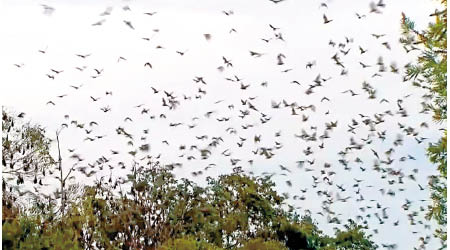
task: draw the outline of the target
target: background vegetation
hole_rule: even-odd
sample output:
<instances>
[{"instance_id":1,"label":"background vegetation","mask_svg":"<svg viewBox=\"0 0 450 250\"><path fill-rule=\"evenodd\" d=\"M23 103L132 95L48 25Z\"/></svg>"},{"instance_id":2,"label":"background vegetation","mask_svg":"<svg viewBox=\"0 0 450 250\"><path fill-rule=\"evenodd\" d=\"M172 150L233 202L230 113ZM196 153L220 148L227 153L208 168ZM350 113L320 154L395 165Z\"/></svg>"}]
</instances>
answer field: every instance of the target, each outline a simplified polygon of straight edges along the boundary
<instances>
[{"instance_id":1,"label":"background vegetation","mask_svg":"<svg viewBox=\"0 0 450 250\"><path fill-rule=\"evenodd\" d=\"M17 177L16 185L10 184L12 179L3 180L3 191L2 246L6 249L192 249L373 249L377 247L364 232L362 227L349 220L344 231L338 230L334 237L325 236L309 216L301 216L293 212L285 203L285 199L274 191L274 183L268 178L250 177L238 172L209 179L207 187L201 187L187 179L176 180L169 168L155 164L149 156L144 163L135 162L132 172L123 181L101 178L94 186L84 186L79 194L69 199L56 200L39 193L33 193L33 206L22 206L16 201L19 195L27 194L24 183L34 186L42 185L41 178L45 178L47 171L58 170L56 162L49 156L48 145L51 141L42 135L46 132L37 126L25 124L16 128L20 121L3 110L3 152L5 157L3 169ZM33 152L33 161L49 163L21 172L29 162L26 157L11 166L16 157L6 157L12 153L22 152L21 145L26 142L30 143L29 149L40 147ZM114 189L121 186L119 193ZM65 190L66 195L70 195L69 190Z\"/></svg>"}]
</instances>

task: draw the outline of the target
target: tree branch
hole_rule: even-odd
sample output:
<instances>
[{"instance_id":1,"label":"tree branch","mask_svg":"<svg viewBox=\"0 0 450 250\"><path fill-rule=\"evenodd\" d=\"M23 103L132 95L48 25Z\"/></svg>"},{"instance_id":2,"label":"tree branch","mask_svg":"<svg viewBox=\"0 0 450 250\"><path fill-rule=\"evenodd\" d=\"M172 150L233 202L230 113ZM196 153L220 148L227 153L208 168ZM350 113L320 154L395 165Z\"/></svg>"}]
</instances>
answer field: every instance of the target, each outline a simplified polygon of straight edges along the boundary
<instances>
[{"instance_id":1,"label":"tree branch","mask_svg":"<svg viewBox=\"0 0 450 250\"><path fill-rule=\"evenodd\" d=\"M61 210L62 216L64 216L65 200L64 187L64 183L65 179L63 179L62 163L62 159L60 151L59 134L62 131L60 130L56 132L56 136L58 149L58 161L60 173L61 192Z\"/></svg>"}]
</instances>

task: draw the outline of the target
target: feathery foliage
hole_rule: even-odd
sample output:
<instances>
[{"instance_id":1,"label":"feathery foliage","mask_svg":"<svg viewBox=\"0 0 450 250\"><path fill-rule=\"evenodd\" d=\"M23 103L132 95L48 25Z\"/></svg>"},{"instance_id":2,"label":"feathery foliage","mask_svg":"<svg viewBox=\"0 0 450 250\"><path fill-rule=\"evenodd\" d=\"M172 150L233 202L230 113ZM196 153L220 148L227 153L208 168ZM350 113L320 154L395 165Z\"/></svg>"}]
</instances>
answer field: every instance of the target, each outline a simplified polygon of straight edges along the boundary
<instances>
[{"instance_id":1,"label":"feathery foliage","mask_svg":"<svg viewBox=\"0 0 450 250\"><path fill-rule=\"evenodd\" d=\"M447 12L447 0L441 0L443 10L436 10L431 16L435 18L434 22L429 24L427 29L423 31L416 30L415 23L403 13L401 23L403 35L400 41L408 52L414 50L419 50L420 53L415 64L408 64L405 78L408 80L413 80L415 86L420 86L429 90L433 98L433 102L427 106L433 111L433 119L437 122L441 123L446 122L447 118ZM436 232L445 246L447 237L446 229L447 221L447 187L446 183L447 179L447 132L446 129L441 139L437 142L429 145L427 150L430 161L437 165L440 175L430 177L429 185L432 191L431 197L433 201L433 205L429 208L428 219L434 218L441 227Z\"/></svg>"}]
</instances>

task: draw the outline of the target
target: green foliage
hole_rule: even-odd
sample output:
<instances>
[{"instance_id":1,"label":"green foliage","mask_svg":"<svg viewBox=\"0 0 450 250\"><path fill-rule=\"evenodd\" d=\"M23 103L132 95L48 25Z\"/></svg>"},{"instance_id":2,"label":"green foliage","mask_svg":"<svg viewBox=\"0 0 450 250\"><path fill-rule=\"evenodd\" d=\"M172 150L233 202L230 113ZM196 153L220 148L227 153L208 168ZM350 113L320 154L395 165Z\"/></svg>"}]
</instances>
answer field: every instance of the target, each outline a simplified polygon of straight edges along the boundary
<instances>
[{"instance_id":1,"label":"green foliage","mask_svg":"<svg viewBox=\"0 0 450 250\"><path fill-rule=\"evenodd\" d=\"M447 144L447 132L445 132L443 137L436 143L430 145L427 150L430 161L438 165L438 169L444 179L448 178L447 177L447 150L446 152Z\"/></svg>"},{"instance_id":2,"label":"green foliage","mask_svg":"<svg viewBox=\"0 0 450 250\"><path fill-rule=\"evenodd\" d=\"M430 23L427 29L423 31L417 31L414 22L403 14L401 24L403 36L400 41L408 52L412 50L419 50L420 54L417 59L417 63L408 65L406 69L406 80L413 79L414 85L428 89L433 98L433 102L427 105L433 112L433 119L437 122L442 123L447 120L447 0L441 0L444 9L431 14L435 19L434 23ZM436 143L430 145L428 149L428 155L431 162L437 165L440 175L430 177L429 185L432 192L431 197L433 201L433 205L431 206L427 217L435 219L442 227L435 232L441 239L445 248L447 236L446 230L447 220L447 187L446 183L447 177L447 133L445 132L441 139Z\"/></svg>"},{"instance_id":3,"label":"green foliage","mask_svg":"<svg viewBox=\"0 0 450 250\"><path fill-rule=\"evenodd\" d=\"M401 25L403 36L400 41L408 51L415 50L420 50L421 54L419 55L415 64L411 64L407 66L406 79L411 79L418 80L422 82L426 81L430 86L421 86L430 90L434 97L434 102L432 106L435 121L445 121L447 117L447 37L446 33L447 29L446 0L442 1L445 6L445 10L434 13L435 22L430 24L427 30L420 32L416 30L414 22L403 14Z\"/></svg>"},{"instance_id":4,"label":"green foliage","mask_svg":"<svg viewBox=\"0 0 450 250\"><path fill-rule=\"evenodd\" d=\"M263 239L259 238L255 239L253 239L244 244L244 246L238 249L241 250L287 250L287 249L284 245L277 241L264 241Z\"/></svg>"},{"instance_id":5,"label":"green foliage","mask_svg":"<svg viewBox=\"0 0 450 250\"><path fill-rule=\"evenodd\" d=\"M362 230L362 226L356 224L352 221L349 221L349 224L345 225L347 231L338 230L336 233L336 238L334 244L335 249L346 249L365 250L369 250L374 248L374 243L368 239L365 234Z\"/></svg>"},{"instance_id":6,"label":"green foliage","mask_svg":"<svg viewBox=\"0 0 450 250\"><path fill-rule=\"evenodd\" d=\"M350 249L341 246L350 246L354 249L365 249L366 245L376 248L358 226L349 227L347 231L339 232L335 238L323 235L309 216L301 219L296 215L282 209L284 199L273 190L274 184L267 178L250 177L242 174L223 175L215 179L209 178L207 187L200 187L186 179L177 180L169 170L156 165L140 167L136 164L127 184L129 191L118 196L107 183L98 183L94 186L85 188L84 192L70 204L65 214L57 216L50 211L42 216L30 216L25 213L15 213L15 217L3 221L3 244L6 249L29 246L33 249L61 247L72 249L82 248L111 249L277 249L329 249L333 246L338 246L342 249Z\"/></svg>"},{"instance_id":7,"label":"green foliage","mask_svg":"<svg viewBox=\"0 0 450 250\"><path fill-rule=\"evenodd\" d=\"M5 249L81 249L77 240L75 240L76 233L76 229L68 226L57 223L55 224L50 224L47 222L42 223L40 217L31 217L21 216L20 218L10 219L3 222L2 229L2 247ZM63 222L64 220L59 221Z\"/></svg>"},{"instance_id":8,"label":"green foliage","mask_svg":"<svg viewBox=\"0 0 450 250\"><path fill-rule=\"evenodd\" d=\"M212 244L202 241L198 241L194 239L190 238L181 238L177 239L171 239L164 243L158 250L222 250L222 248L217 247Z\"/></svg>"}]
</instances>

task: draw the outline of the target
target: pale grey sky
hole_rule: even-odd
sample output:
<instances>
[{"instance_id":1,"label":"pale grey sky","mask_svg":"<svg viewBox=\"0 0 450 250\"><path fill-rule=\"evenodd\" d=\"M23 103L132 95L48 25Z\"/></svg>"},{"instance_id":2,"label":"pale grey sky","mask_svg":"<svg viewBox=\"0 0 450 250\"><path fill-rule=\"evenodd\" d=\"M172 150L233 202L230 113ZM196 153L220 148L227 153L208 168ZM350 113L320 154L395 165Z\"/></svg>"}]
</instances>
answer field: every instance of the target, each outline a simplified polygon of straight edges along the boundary
<instances>
[{"instance_id":1,"label":"pale grey sky","mask_svg":"<svg viewBox=\"0 0 450 250\"><path fill-rule=\"evenodd\" d=\"M428 175L435 173L435 167L430 164L424 154L426 145L440 137L439 126L431 121L430 114L420 114L423 91L402 81L403 66L418 54L407 54L399 44L401 12L405 12L423 28L431 20L427 17L438 5L432 1L387 1L382 14L369 13L369 1L326 1L328 8L320 7L320 1L298 1L290 0L277 4L267 1L97 1L42 1L4 1L0 3L0 30L3 36L0 44L1 90L0 98L2 105L27 114L26 118L45 126L51 137L61 124L76 120L90 130L89 121L99 122L90 135L72 125L61 134L64 157L70 156L66 149L73 148L85 159L84 165L103 155L115 162L122 161L130 167L131 157L122 157L131 149L122 137L117 136L115 129L120 126L133 135L138 147L143 129L150 129L146 140L151 146L151 155L161 154L162 163L182 162L184 167L175 170L176 176L193 178L190 172L202 170L210 163L218 164L194 180L203 183L205 177L232 172L231 159L242 159L236 166L242 166L245 171L277 173L274 177L280 192L289 192L292 204L303 214L308 208L325 233L332 233L332 228L339 225L327 223L326 218L318 214L326 197L317 195L318 190L331 192L335 202L331 207L343 222L358 215L370 214L369 227L377 244L398 244L398 249L411 249L419 245L418 238L433 234L434 224L424 220L422 211L416 219L432 225L430 230L420 224L410 225L407 214L429 204L429 191L419 191L418 182L426 188ZM389 185L388 180L399 180L391 176L384 178L372 169L374 158L371 149L378 151L382 160L387 160L384 152L395 147L392 165L386 166L405 173L404 184ZM323 141L307 142L293 136L301 134L302 129L311 134L311 126L317 126L317 138L324 133L326 123L338 120L338 125L324 142L324 150L318 147ZM350 145L350 136L360 143L371 134L373 142L359 151L350 151L346 157L352 170L346 170L337 162L341 158L337 153ZM371 133L358 114L368 115L371 119L387 110L392 110L394 116L384 116L385 122L375 126L377 132ZM202 160L198 151L189 149L191 144L205 149L215 135L224 139L207 160ZM272 109L271 101L280 102L284 99L289 103L295 102L300 106L315 105L316 111L296 109L298 116L292 116L290 108ZM331 185L322 182L314 189L312 176L322 178L321 171L325 162L333 164L327 171L334 171ZM163 90L174 93L182 104L174 111L162 106ZM240 110L248 110L240 101L255 97L250 103L272 120L262 124L260 114L253 110L242 120ZM270 160L250 152L260 147L274 148L276 141L282 146ZM338 53L349 74L342 77L340 68L330 58L339 51L338 43L345 44L344 52L350 49L347 55ZM429 138L420 144L400 129L397 122L416 128L420 137ZM304 94L319 73L326 80L309 95ZM365 80L376 90L376 99L370 100L361 88ZM388 70L380 77L371 77L378 70L377 59L381 55ZM401 99L409 116L404 118L397 113L397 99ZM385 206L390 217L381 225L373 214L381 215ZM362 180L360 193L366 199L359 201L354 178ZM347 132L353 118L359 122L354 135ZM315 159L313 166L306 163L303 169L298 168L296 161ZM398 147L392 145L398 134L403 134L404 144ZM51 15L44 14L42 3L56 8ZM88 142L83 139L97 135L107 135L104 139ZM402 74L391 74L389 65L394 62ZM397 192L394 197L380 194L380 188ZM440 242L432 238L427 249L436 249ZM285 54L284 65L276 65L279 53ZM292 171L285 176L281 175L280 163ZM208 92L200 99L195 98L199 87ZM402 209L406 199L413 202L408 212ZM197 76L205 77L206 85L192 81ZM386 139L383 143L376 134L386 130ZM417 168L416 182L406 178ZM224 66L222 56L232 61L233 67ZM226 81L236 75L242 79L241 83ZM122 158L111 155L110 149L121 151ZM337 192L341 198L351 196L347 203L337 201ZM251 57L249 51L264 53L260 58ZM105 169L89 180L111 173ZM418 160L398 161L409 154ZM314 154L306 156L303 152L309 145ZM100 16L108 7L112 7L111 15ZM254 135L262 135L260 143L254 144ZM143 107L149 108L149 115L140 115ZM275 38L273 34L280 32L285 42ZM237 130L237 134L230 134L225 130L231 127ZM323 24L323 14L334 21ZM305 67L310 60L316 63L310 70ZM112 112L103 113L100 108L109 106ZM201 141L194 136L209 135L208 139ZM227 157L220 154L227 148L232 155ZM306 200L293 200L294 195L305 196ZM418 127L422 122L428 122L429 129ZM239 137L248 139L238 148ZM125 25L124 20L132 22L134 30ZM351 88L358 96L342 92ZM229 122L217 122L222 117L230 117ZM168 125L175 122L184 123L175 128ZM240 83L250 85L245 91L240 88ZM363 70L359 62L372 66ZM346 192L340 191L336 185L344 185ZM206 41L203 34L211 34L211 40ZM359 164L354 161L358 156L365 163ZM378 39L370 34L387 34ZM134 122L124 122L124 117L131 117ZM231 11L235 14L227 16L221 11ZM210 118L204 117L208 111L214 111ZM183 152L178 149L181 144L188 148ZM123 171L114 171L115 176L124 175ZM363 212L358 209L367 206L373 207ZM389 42L390 50L383 46L382 42ZM247 130L241 127L250 124L255 125ZM151 87L162 91L154 95ZM166 119L159 119L161 112L167 115ZM158 12L150 17L143 12ZM91 25L105 19L101 26ZM280 29L274 33L269 24ZM220 66L226 67L222 73L216 69ZM89 96L101 98L94 103ZM335 48L329 45L330 39L336 43ZM287 179L293 183L292 188L286 185ZM356 13L367 16L358 20ZM75 54L91 55L84 59ZM69 169L72 163L66 161L65 168ZM192 100L184 100L182 95L190 96ZM302 121L302 114L309 117L307 121ZM150 61L152 69L143 66ZM45 105L51 99L56 105ZM346 44L346 36L354 41ZM103 70L99 77L94 70ZM325 95L331 100L321 102ZM359 47L367 51L361 55ZM281 137L273 136L281 130ZM51 69L64 71L56 74ZM185 52L181 57L176 51ZM293 69L285 74L280 71ZM46 74L55 76L53 81ZM267 87L260 86L267 80ZM104 94L112 90L112 96ZM392 225L398 220L399 227ZM271 39L267 44L262 39ZM77 91L72 86L81 86ZM308 188L305 194L299 191ZM388 102L380 103L384 97Z\"/></svg>"}]
</instances>

